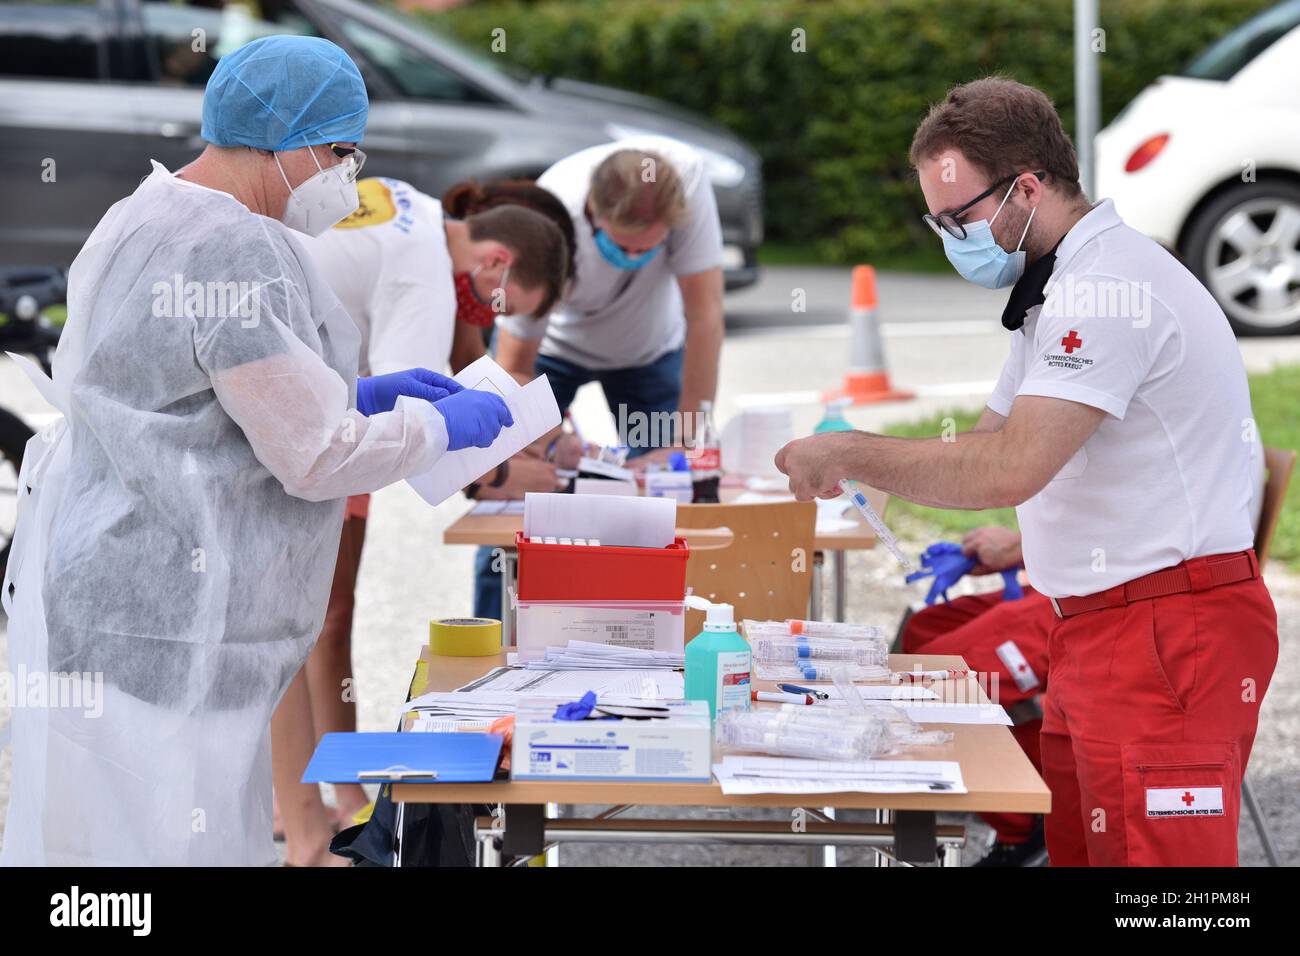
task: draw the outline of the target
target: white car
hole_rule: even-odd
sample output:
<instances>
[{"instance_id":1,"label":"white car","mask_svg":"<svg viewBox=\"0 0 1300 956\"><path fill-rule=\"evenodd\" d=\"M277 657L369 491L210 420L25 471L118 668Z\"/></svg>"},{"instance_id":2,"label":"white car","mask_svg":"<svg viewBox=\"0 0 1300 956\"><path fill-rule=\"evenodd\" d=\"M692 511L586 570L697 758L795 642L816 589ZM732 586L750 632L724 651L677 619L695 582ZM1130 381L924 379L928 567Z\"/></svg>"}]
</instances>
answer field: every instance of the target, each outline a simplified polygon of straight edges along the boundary
<instances>
[{"instance_id":1,"label":"white car","mask_svg":"<svg viewBox=\"0 0 1300 956\"><path fill-rule=\"evenodd\" d=\"M1126 222L1173 250L1218 299L1238 335L1300 334L1300 0L1287 0L1254 17L1210 47L1179 76L1163 76L1134 99L1096 139L1097 195L1113 199Z\"/></svg>"}]
</instances>

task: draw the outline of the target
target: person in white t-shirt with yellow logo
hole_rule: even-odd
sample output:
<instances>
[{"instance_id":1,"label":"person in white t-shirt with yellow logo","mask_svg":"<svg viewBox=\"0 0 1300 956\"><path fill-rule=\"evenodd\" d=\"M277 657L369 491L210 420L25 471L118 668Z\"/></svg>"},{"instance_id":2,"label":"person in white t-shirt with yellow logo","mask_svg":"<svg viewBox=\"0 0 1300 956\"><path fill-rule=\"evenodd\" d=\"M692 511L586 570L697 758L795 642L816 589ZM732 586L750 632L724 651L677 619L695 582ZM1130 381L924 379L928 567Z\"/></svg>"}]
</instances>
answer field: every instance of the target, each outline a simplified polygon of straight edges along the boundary
<instances>
[{"instance_id":1,"label":"person in white t-shirt with yellow logo","mask_svg":"<svg viewBox=\"0 0 1300 956\"><path fill-rule=\"evenodd\" d=\"M360 376L377 375L412 367L446 372L454 349L482 333L470 323L484 315L545 315L557 300L569 276L570 254L566 238L553 218L520 205L506 205L456 219L444 216L441 202L400 180L372 177L358 182L358 210L319 236L305 240L313 259L361 333ZM351 629L354 590L364 541L369 495L348 498L327 614L317 643L274 714L272 726L276 802L291 864L345 863L326 851L334 831L369 801L359 784L335 786L336 812L331 820L316 786L298 782L313 749L324 732L355 730L355 694L342 693L351 681ZM553 467L540 465L514 468L515 486L528 479L541 483L548 468L553 476L550 487L527 485L523 490L554 490Z\"/></svg>"}]
</instances>

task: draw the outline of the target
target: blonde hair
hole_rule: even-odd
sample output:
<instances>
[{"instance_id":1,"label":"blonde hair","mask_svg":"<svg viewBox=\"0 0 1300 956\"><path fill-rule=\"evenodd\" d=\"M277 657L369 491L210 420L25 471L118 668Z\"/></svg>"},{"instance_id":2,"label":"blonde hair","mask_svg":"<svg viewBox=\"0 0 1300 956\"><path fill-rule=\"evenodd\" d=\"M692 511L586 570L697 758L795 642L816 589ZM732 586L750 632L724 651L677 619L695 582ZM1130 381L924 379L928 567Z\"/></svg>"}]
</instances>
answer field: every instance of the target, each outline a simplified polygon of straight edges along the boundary
<instances>
[{"instance_id":1,"label":"blonde hair","mask_svg":"<svg viewBox=\"0 0 1300 956\"><path fill-rule=\"evenodd\" d=\"M660 222L671 228L685 221L687 212L684 184L676 169L661 155L651 151L635 149L622 149L608 155L593 172L590 192L594 213L619 228L630 230L643 229Z\"/></svg>"}]
</instances>

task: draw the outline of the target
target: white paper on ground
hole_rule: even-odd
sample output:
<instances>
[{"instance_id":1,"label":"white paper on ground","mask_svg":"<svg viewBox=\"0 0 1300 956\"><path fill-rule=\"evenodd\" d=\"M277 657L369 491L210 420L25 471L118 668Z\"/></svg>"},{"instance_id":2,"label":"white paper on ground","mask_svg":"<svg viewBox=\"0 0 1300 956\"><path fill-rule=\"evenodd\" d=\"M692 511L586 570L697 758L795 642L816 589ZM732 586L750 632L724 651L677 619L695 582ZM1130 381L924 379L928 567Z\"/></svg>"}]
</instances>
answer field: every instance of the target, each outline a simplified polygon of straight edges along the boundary
<instances>
[{"instance_id":1,"label":"white paper on ground","mask_svg":"<svg viewBox=\"0 0 1300 956\"><path fill-rule=\"evenodd\" d=\"M831 761L763 756L727 755L712 768L725 794L784 793L788 794L849 792L882 793L935 792L959 794L966 793L959 763L952 761L900 760L852 761Z\"/></svg>"},{"instance_id":2,"label":"white paper on ground","mask_svg":"<svg viewBox=\"0 0 1300 956\"><path fill-rule=\"evenodd\" d=\"M489 448L471 447L445 453L428 472L407 478L408 483L431 505L437 505L559 425L561 419L557 403L545 374L522 386L488 356L482 356L453 377L465 387L494 392L502 397L511 410L515 424L502 430Z\"/></svg>"},{"instance_id":3,"label":"white paper on ground","mask_svg":"<svg viewBox=\"0 0 1300 956\"><path fill-rule=\"evenodd\" d=\"M616 496L528 492L525 496L524 533L526 537L557 537L599 539L601 546L624 546L662 548L674 543L676 521L676 501L672 499Z\"/></svg>"}]
</instances>

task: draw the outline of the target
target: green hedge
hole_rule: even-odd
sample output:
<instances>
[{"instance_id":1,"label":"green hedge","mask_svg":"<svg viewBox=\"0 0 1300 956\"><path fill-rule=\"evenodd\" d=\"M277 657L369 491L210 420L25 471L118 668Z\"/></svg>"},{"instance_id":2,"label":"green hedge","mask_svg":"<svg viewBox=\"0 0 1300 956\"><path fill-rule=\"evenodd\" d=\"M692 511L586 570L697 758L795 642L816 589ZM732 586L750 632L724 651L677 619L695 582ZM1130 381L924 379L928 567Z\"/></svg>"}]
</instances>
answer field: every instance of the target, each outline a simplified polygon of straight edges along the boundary
<instances>
[{"instance_id":1,"label":"green hedge","mask_svg":"<svg viewBox=\"0 0 1300 956\"><path fill-rule=\"evenodd\" d=\"M487 53L494 28L506 28L507 51L498 54L535 72L596 82L653 95L709 115L757 147L764 159L768 236L781 242L810 245L819 256L836 261L905 254L933 241L916 217L923 209L906 157L911 135L929 105L954 84L998 71L1045 90L1060 108L1068 130L1073 128L1072 3L1067 0L756 0L746 3L705 0L553 0L532 4L481 2L429 17L432 25ZM1155 77L1178 70L1209 43L1273 0L1100 0L1106 48L1101 65L1105 120L1110 118ZM792 30L804 30L806 53L792 52Z\"/></svg>"}]
</instances>

